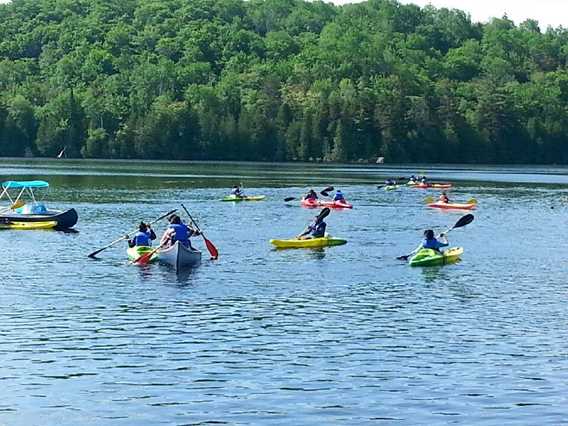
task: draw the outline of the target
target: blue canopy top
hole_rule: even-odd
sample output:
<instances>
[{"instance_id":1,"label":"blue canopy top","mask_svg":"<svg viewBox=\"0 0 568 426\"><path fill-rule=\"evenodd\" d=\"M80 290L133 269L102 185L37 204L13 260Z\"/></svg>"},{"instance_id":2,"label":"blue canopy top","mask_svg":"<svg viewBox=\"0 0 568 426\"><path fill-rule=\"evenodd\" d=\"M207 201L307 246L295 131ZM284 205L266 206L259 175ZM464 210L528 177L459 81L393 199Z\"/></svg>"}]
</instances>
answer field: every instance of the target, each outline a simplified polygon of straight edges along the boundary
<instances>
[{"instance_id":1,"label":"blue canopy top","mask_svg":"<svg viewBox=\"0 0 568 426\"><path fill-rule=\"evenodd\" d=\"M49 187L49 183L45 181L37 180L33 181L6 181L2 183L2 187L6 189L17 188L45 188Z\"/></svg>"}]
</instances>

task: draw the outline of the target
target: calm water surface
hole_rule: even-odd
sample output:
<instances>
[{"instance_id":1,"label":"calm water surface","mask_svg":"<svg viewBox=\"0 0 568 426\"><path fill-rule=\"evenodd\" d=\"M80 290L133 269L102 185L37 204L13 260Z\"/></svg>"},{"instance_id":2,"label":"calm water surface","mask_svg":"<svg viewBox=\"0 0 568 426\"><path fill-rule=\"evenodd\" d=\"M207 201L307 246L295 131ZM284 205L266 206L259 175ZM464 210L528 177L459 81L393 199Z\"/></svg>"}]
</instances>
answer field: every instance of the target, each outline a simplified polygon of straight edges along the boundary
<instances>
[{"instance_id":1,"label":"calm water surface","mask_svg":"<svg viewBox=\"0 0 568 426\"><path fill-rule=\"evenodd\" d=\"M0 179L46 179L53 185L47 196L52 207L75 207L79 213L78 233L1 231L2 279L0 298L0 425L270 424L311 425L334 424L559 424L568 422L568 302L566 222L568 199L568 170L539 168L357 167L290 165L96 162L4 160L0 162ZM85 255L133 229L139 220L151 220L177 206L183 201L221 252L218 262L204 261L200 268L178 275L164 266L128 266L124 244L104 251L96 261ZM400 176L421 172L459 183L450 196L459 202L475 196L481 203L473 223L450 234L451 243L466 248L461 263L439 268L414 269L394 258L415 248L425 228L443 229L453 224L461 214L426 210L423 201L427 191L405 189L389 193L375 188L386 176ZM329 233L349 239L348 245L320 250L273 251L267 240L297 235L315 213L282 199L331 184L343 190L356 207L351 211L332 213L328 219ZM218 202L234 182L242 182L248 193L267 195L265 202L236 204ZM155 226L163 232L165 222Z\"/></svg>"}]
</instances>

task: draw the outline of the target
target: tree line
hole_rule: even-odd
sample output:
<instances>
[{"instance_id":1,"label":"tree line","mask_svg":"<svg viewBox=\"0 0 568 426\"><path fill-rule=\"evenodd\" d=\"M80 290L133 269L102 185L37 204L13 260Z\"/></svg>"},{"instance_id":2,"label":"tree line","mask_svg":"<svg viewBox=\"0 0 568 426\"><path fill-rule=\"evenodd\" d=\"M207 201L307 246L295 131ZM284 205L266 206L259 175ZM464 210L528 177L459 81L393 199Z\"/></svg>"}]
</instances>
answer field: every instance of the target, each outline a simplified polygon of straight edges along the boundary
<instances>
[{"instance_id":1,"label":"tree line","mask_svg":"<svg viewBox=\"0 0 568 426\"><path fill-rule=\"evenodd\" d=\"M386 162L523 163L568 163L568 30L561 28L540 29L537 21L529 20L517 25L506 17L475 24L464 11L403 5L393 0L374 0L341 6L319 1L277 0L14 0L0 6L0 156L55 156L64 149L68 157L103 158L253 160L276 161L356 161L384 157Z\"/></svg>"}]
</instances>

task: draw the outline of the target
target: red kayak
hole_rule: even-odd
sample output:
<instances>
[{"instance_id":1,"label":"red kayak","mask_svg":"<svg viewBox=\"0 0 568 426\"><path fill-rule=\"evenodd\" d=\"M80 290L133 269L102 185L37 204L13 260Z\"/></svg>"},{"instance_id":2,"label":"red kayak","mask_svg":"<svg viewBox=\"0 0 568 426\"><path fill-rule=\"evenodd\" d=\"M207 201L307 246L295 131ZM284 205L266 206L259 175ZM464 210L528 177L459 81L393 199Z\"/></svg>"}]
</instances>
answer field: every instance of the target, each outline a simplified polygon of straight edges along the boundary
<instances>
[{"instance_id":1,"label":"red kayak","mask_svg":"<svg viewBox=\"0 0 568 426\"><path fill-rule=\"evenodd\" d=\"M319 200L315 199L303 199L301 200L301 204L303 207L310 208L315 208L320 207L320 203Z\"/></svg>"},{"instance_id":2,"label":"red kayak","mask_svg":"<svg viewBox=\"0 0 568 426\"><path fill-rule=\"evenodd\" d=\"M326 207L336 209L351 209L353 208L352 204L351 204L346 201L322 201L315 199L302 199L301 204L303 207L310 208Z\"/></svg>"},{"instance_id":3,"label":"red kayak","mask_svg":"<svg viewBox=\"0 0 568 426\"><path fill-rule=\"evenodd\" d=\"M322 201L320 202L320 206L324 207L341 209L345 208L348 209L352 209L353 205L344 200L345 201Z\"/></svg>"},{"instance_id":4,"label":"red kayak","mask_svg":"<svg viewBox=\"0 0 568 426\"><path fill-rule=\"evenodd\" d=\"M428 204L428 207L441 209L460 210L471 210L475 208L476 207L476 203L462 203L464 204L456 203L449 203L435 202L437 203L432 203Z\"/></svg>"},{"instance_id":5,"label":"red kayak","mask_svg":"<svg viewBox=\"0 0 568 426\"><path fill-rule=\"evenodd\" d=\"M423 184L425 183L421 183L414 185L415 188L424 189L448 189L452 188L452 184L450 183L429 183Z\"/></svg>"}]
</instances>

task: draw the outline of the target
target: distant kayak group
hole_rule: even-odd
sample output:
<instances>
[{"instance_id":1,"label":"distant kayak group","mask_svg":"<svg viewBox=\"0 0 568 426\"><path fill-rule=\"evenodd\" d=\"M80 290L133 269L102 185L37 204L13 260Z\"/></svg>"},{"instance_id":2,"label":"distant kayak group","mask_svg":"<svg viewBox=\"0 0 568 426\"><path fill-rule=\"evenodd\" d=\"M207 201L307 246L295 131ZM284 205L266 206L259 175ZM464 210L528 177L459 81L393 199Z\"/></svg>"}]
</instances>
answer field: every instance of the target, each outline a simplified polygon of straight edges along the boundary
<instances>
[{"instance_id":1,"label":"distant kayak group","mask_svg":"<svg viewBox=\"0 0 568 426\"><path fill-rule=\"evenodd\" d=\"M191 238L201 236L212 259L217 259L219 255L217 247L206 237L185 206L181 205L188 218L187 222L182 219L175 209L162 215L150 223L140 222L136 229L127 233L103 247L92 252L87 256L94 258L105 250L123 241L128 241L127 256L131 264L145 265L156 261L172 266L176 271L197 266L201 261L202 253L191 245ZM2 184L0 199L8 199L9 205L0 209L0 229L70 229L77 223L78 217L77 212L73 209L62 211L48 209L43 202L37 200L33 190L48 188L49 184L44 181L7 181ZM325 219L330 215L332 209L352 209L353 205L346 198L342 191L331 186L318 193L311 188L299 201L300 206L311 209L322 208L302 232L294 237L285 239L271 239L270 243L277 249L304 248L319 248L342 245L348 243L346 239L334 237L329 234ZM436 236L432 229L424 230L424 239L412 253L396 258L407 262L412 266L441 265L458 261L464 249L459 247L449 248L447 235L451 230L465 226L473 221L473 215L467 214L459 219L452 227ZM427 196L426 203L428 207L443 209L470 210L476 207L477 201L472 199L465 203L455 203L450 200L448 195L444 190L437 200ZM420 177L411 176L403 185L407 187L429 189L451 189L453 184L429 182L424 176ZM260 201L266 199L264 195L246 195L239 185L235 185L227 196L220 199L225 202ZM152 247L154 241L158 239L152 225L167 218L168 224L156 247ZM399 179L388 179L380 188L390 191L400 188ZM287 197L284 202L296 201L296 197Z\"/></svg>"}]
</instances>

